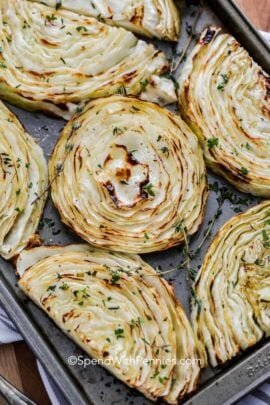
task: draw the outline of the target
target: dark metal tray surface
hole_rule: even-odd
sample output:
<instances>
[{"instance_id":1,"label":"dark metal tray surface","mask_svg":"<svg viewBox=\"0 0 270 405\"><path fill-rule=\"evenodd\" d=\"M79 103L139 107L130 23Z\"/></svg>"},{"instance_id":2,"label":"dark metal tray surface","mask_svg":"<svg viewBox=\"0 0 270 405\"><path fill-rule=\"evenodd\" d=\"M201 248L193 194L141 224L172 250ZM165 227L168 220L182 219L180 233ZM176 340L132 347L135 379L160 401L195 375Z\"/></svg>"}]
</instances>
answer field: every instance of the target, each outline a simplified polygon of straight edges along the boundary
<instances>
[{"instance_id":1,"label":"dark metal tray surface","mask_svg":"<svg viewBox=\"0 0 270 405\"><path fill-rule=\"evenodd\" d=\"M43 312L27 299L18 288L15 273L12 265L0 258L0 302L8 312L27 342L63 393L69 403L78 405L91 403L96 404L142 405L151 403L136 391L130 389L116 379L100 366L90 365L85 368L79 365L69 365L69 356L78 356L82 359L87 357ZM229 363L214 369L208 368L202 372L201 384L197 393L185 401L186 404L207 405L231 404L270 376L270 342L266 340ZM230 0L209 0L210 7L204 7L195 29L197 35L208 25L215 24L224 26L217 16L221 18L228 30L235 34L256 60L268 71L270 70L269 49L257 32ZM32 114L11 106L11 110L18 116L26 128L37 140L44 150L48 159L65 121L51 118L39 113ZM225 181L209 172L209 184L218 184L218 190L226 188L226 198L222 206L222 213L213 225L212 236L231 217L257 203L259 199L239 193ZM58 215L49 198L40 228L41 237L46 244L64 244L82 241L60 222ZM152 41L158 46L171 58L185 46L193 22L197 14L198 7L191 5L187 7L184 1L178 1L182 14L182 32L181 39L177 47L156 41ZM176 267L183 260L182 247L159 253L144 255L143 258L152 265L165 270ZM184 270L169 273L166 278L173 283L178 297L189 314L190 289L185 268ZM203 225L197 234L192 238L190 248L194 249L202 239L218 208L219 191L211 191L207 206L207 212ZM212 237L210 237L197 257L193 260L192 267L198 269Z\"/></svg>"}]
</instances>

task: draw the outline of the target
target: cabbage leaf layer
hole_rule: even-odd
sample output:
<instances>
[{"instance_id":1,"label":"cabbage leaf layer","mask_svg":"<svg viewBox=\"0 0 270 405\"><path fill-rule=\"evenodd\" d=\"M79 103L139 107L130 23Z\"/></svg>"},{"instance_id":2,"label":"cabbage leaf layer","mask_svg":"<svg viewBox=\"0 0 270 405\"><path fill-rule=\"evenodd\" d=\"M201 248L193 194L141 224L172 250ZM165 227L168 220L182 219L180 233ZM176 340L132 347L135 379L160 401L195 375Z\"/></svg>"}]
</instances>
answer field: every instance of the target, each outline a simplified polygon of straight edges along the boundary
<instances>
[{"instance_id":1,"label":"cabbage leaf layer","mask_svg":"<svg viewBox=\"0 0 270 405\"><path fill-rule=\"evenodd\" d=\"M184 122L177 116L155 104L128 97L113 96L91 101L80 114L74 117L64 129L55 148L49 165L52 188L52 197L64 223L73 228L76 233L91 244L112 250L133 253L143 253L164 250L183 242L186 234L195 234L203 219L208 191L205 167L201 150L196 137Z\"/></svg>"},{"instance_id":2,"label":"cabbage leaf layer","mask_svg":"<svg viewBox=\"0 0 270 405\"><path fill-rule=\"evenodd\" d=\"M200 342L199 349L205 365L208 357L212 366L223 363L257 343L262 337L270 335L270 201L266 201L231 219L223 226L213 240L207 253L200 271L195 283L195 298L193 302L192 320L195 332Z\"/></svg>"},{"instance_id":3,"label":"cabbage leaf layer","mask_svg":"<svg viewBox=\"0 0 270 405\"><path fill-rule=\"evenodd\" d=\"M35 110L41 110L68 119L80 108L80 103L90 99L117 93L128 94L138 94L146 88L152 77L165 72L169 65L164 54L153 46L137 39L133 34L123 29L106 25L94 18L82 16L69 11L60 9L56 10L45 5L24 0L19 1L12 0L8 1L0 1L0 96L5 99L26 109Z\"/></svg>"},{"instance_id":4,"label":"cabbage leaf layer","mask_svg":"<svg viewBox=\"0 0 270 405\"><path fill-rule=\"evenodd\" d=\"M45 4L56 9L60 8L70 10L83 15L95 17L100 21L106 22L108 24L123 27L136 33L150 37L154 37L167 40L177 41L180 31L180 19L179 12L173 0L91 0L31 0L33 1Z\"/></svg>"},{"instance_id":5,"label":"cabbage leaf layer","mask_svg":"<svg viewBox=\"0 0 270 405\"><path fill-rule=\"evenodd\" d=\"M203 32L200 39L182 69L179 80L179 103L182 115L196 133L203 148L205 158L208 165L214 172L224 177L238 189L259 196L270 197L270 94L269 90L270 78L231 35L220 33L218 28L210 27Z\"/></svg>"},{"instance_id":6,"label":"cabbage leaf layer","mask_svg":"<svg viewBox=\"0 0 270 405\"><path fill-rule=\"evenodd\" d=\"M0 255L6 259L8 259L16 255L25 247L29 244L34 243L37 237L35 233L37 227L42 213L46 198L46 190L48 183L48 175L47 164L43 152L33 139L24 129L16 117L0 101L0 209ZM37 195L42 197L37 199Z\"/></svg>"},{"instance_id":7,"label":"cabbage leaf layer","mask_svg":"<svg viewBox=\"0 0 270 405\"><path fill-rule=\"evenodd\" d=\"M193 391L197 384L200 369L194 336L189 322L182 308L176 299L173 288L164 280L160 278L154 270L137 256L112 253L85 245L71 245L64 247L41 247L23 251L17 262L17 270L21 277L19 284L26 294L50 316L62 330L77 343L91 356L102 361L102 365L129 386L137 389L151 399L163 398L168 402L174 404L185 395Z\"/></svg>"}]
</instances>

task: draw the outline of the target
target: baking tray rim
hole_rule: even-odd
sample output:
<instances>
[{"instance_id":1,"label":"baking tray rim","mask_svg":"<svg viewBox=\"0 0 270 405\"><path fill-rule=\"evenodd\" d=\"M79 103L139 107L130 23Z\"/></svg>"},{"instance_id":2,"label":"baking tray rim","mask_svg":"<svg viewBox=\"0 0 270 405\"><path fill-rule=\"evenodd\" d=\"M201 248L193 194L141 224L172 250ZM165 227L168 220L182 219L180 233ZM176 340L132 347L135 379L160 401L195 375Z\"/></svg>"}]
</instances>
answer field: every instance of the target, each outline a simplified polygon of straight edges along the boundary
<instances>
[{"instance_id":1,"label":"baking tray rim","mask_svg":"<svg viewBox=\"0 0 270 405\"><path fill-rule=\"evenodd\" d=\"M12 289L4 275L4 269L0 267L0 302L24 338L26 342L49 374L54 382L61 391L69 403L83 404L94 404L92 400L88 397L60 358L60 356L43 335L32 316L28 312L26 307L21 305L20 300ZM270 71L270 48L246 16L232 0L207 0L211 8L215 5L214 12L222 22L229 18L234 24L234 29L230 29L227 22L224 23L236 38L241 41L247 50L251 53L255 52L254 59L258 61L266 71ZM259 351L263 349L270 353L270 341L265 341L262 345L262 347L254 348L254 352L246 355L244 359L240 358L230 367L200 386L190 399L184 400L184 404L193 404L198 398L208 390L213 396L215 392L213 383L218 382L225 375L233 374L235 369L251 357L255 358ZM238 400L251 391L270 377L270 368L263 376L253 378L248 385L240 391L232 396L224 405L233 403ZM240 40L244 37L244 41Z\"/></svg>"}]
</instances>

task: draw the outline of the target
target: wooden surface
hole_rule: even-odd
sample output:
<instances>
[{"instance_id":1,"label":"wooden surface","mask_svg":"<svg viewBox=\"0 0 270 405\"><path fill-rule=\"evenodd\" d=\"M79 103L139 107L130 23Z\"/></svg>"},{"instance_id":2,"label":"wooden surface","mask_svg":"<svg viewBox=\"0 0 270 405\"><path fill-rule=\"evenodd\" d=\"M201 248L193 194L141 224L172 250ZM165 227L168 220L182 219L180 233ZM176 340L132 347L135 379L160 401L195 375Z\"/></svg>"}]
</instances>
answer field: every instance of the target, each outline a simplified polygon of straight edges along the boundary
<instances>
[{"instance_id":1,"label":"wooden surface","mask_svg":"<svg viewBox=\"0 0 270 405\"><path fill-rule=\"evenodd\" d=\"M19 343L0 346L0 374L15 386L38 404L43 405L49 405L50 403L38 372L35 359L32 353L23 342L17 342ZM6 404L5 400L0 398L0 405Z\"/></svg>"},{"instance_id":2,"label":"wooden surface","mask_svg":"<svg viewBox=\"0 0 270 405\"><path fill-rule=\"evenodd\" d=\"M249 18L258 29L269 32L270 30L270 0L235 0L239 5L241 9L245 11L245 12Z\"/></svg>"},{"instance_id":3,"label":"wooden surface","mask_svg":"<svg viewBox=\"0 0 270 405\"><path fill-rule=\"evenodd\" d=\"M0 347L0 374L40 405L45 405L49 404L49 400L43 387L37 371L35 359L30 351L24 343L20 342L15 344L3 346ZM235 0L245 12L256 27L261 30L270 31L270 0ZM4 401L0 399L0 405L4 404Z\"/></svg>"}]
</instances>

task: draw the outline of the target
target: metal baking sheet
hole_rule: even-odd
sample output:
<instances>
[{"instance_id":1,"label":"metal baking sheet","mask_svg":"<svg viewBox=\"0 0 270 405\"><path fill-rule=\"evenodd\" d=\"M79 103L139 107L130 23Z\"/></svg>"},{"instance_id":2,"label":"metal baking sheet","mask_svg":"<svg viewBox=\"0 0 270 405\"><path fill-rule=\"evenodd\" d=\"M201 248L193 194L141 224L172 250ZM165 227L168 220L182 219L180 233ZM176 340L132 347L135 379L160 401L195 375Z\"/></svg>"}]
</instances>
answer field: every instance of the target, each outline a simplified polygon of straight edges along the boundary
<instances>
[{"instance_id":1,"label":"metal baking sheet","mask_svg":"<svg viewBox=\"0 0 270 405\"><path fill-rule=\"evenodd\" d=\"M41 361L69 402L73 404L131 404L144 405L152 403L135 390L131 390L100 366L89 365L85 368L79 365L71 366L68 360L70 356L83 356L79 358L87 359L87 355L65 336L43 312L27 299L18 288L13 266L0 258L0 303L4 306L34 352ZM214 369L208 368L202 372L201 384L196 394L185 401L186 404L207 405L231 404L270 376L270 343L266 340L229 363ZM255 59L263 65L264 69L269 71L269 49L256 31L235 6L233 2L228 0L209 0L211 8L207 6L204 7L196 26L194 38L208 25L213 24L221 25L225 29L234 33L250 52ZM215 191L210 192L205 220L200 230L191 240L190 249L195 249L203 238L217 210L221 191L226 198L222 206L222 213L214 224L211 234L200 253L192 263L193 268L198 270L212 237L229 218L259 202L259 199L238 192L225 181L209 172L209 184L215 184ZM38 113L29 113L15 107L8 106L18 116L26 128L37 140L49 157L60 132L65 124L64 120L50 118ZM80 241L61 221L49 198L40 227L40 234L46 244L65 244ZM199 9L194 5L187 6L184 1L178 1L182 14L182 32L181 39L177 47L157 41L152 42L165 51L170 59L181 53L188 39L191 27ZM165 270L176 267L183 259L182 246L164 252L143 255L144 259L152 265ZM166 278L173 283L178 297L189 314L190 289L185 269L167 274ZM225 25L220 21L217 15L221 17Z\"/></svg>"}]
</instances>

